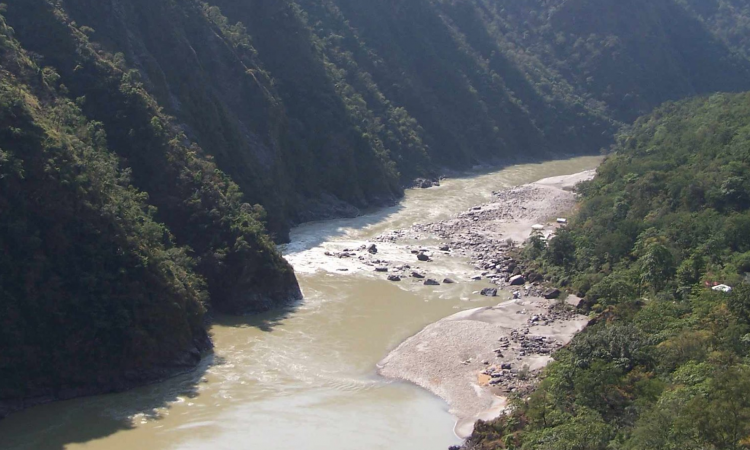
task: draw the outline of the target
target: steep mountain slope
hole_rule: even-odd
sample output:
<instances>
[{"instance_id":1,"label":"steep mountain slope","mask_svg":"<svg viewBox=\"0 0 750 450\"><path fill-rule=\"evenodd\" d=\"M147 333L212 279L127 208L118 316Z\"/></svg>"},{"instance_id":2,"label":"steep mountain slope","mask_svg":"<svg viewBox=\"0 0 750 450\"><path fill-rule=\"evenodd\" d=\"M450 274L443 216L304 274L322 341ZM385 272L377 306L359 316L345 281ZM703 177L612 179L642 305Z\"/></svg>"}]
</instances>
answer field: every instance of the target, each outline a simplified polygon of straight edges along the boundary
<instances>
[{"instance_id":1,"label":"steep mountain slope","mask_svg":"<svg viewBox=\"0 0 750 450\"><path fill-rule=\"evenodd\" d=\"M597 151L610 145L617 128L664 101L703 93L750 89L750 65L744 33L748 9L740 0L626 0L465 0L15 0L2 7L5 51L0 60L7 96L2 106L2 227L0 233L6 256L0 281L0 305L13 323L0 343L0 353L13 348L14 371L35 365L38 357L80 327L84 337L70 341L65 356L81 351L80 363L55 356L38 379L60 373L56 386L19 394L18 385L1 395L11 397L67 387L70 374L91 357L84 342L99 342L91 333L103 333L123 346L77 378L81 386L98 390L100 374L116 381L132 362L145 370L181 356L201 334L202 303L229 314L265 310L302 296L292 270L275 249L273 240L286 240L291 224L327 217L357 214L361 208L394 202L413 178L480 164ZM153 320L144 336L157 344L139 356L132 345L140 335L140 309L128 306L135 298ZM48 176L50 154L67 154L58 164L73 181ZM24 321L50 305L60 323ZM50 330L43 341L34 341L36 327ZM58 290L59 281L86 280ZM100 180L93 189L75 184ZM101 307L108 312L72 313Z\"/></svg>"},{"instance_id":2,"label":"steep mountain slope","mask_svg":"<svg viewBox=\"0 0 750 450\"><path fill-rule=\"evenodd\" d=\"M0 415L29 402L112 390L163 377L175 369L192 367L200 358L200 352L210 345L203 324L205 292L203 280L196 276L186 250L175 245L167 229L153 220L151 208L145 203L146 196L129 185L129 173L119 168L115 157L106 150L106 136L101 124L85 120L78 106L62 94L65 90L53 69L39 70L11 36L5 22L0 18L0 241L0 403Z\"/></svg>"},{"instance_id":3,"label":"steep mountain slope","mask_svg":"<svg viewBox=\"0 0 750 450\"><path fill-rule=\"evenodd\" d=\"M735 50L687 4L675 2L559 0L523 2L476 0L459 2L444 0L387 1L339 0L279 0L152 1L34 0L12 3L7 14L22 43L59 71L78 96L85 94L89 82L76 84L75 60L48 28L42 5L47 5L87 34L87 46L125 71L135 68L152 102L173 118L187 139L199 146L237 183L248 202L261 204L268 211L267 226L283 241L290 223L357 212L355 208L389 203L402 194L402 186L417 176L434 175L442 167L462 169L481 162L502 162L519 155L534 156L596 151L609 146L615 129L665 101L708 92L750 89L750 63Z\"/></svg>"},{"instance_id":4,"label":"steep mountain slope","mask_svg":"<svg viewBox=\"0 0 750 450\"><path fill-rule=\"evenodd\" d=\"M747 59L738 55L714 34L717 30L708 28L689 10L675 1L650 2L645 0L613 1L573 0L534 1L524 2L477 0L472 2L442 2L462 11L462 15L474 15L479 21L467 22L466 33L475 27L467 24L482 24L502 41L507 53L526 59L531 55L553 73L557 74L573 88L573 92L594 102L609 116L621 121L630 122L663 102L716 91L746 91L750 66ZM552 77L553 84L560 83Z\"/></svg>"},{"instance_id":5,"label":"steep mountain slope","mask_svg":"<svg viewBox=\"0 0 750 450\"><path fill-rule=\"evenodd\" d=\"M133 184L149 195L149 203L157 208L156 218L168 226L178 244L190 247L192 256L196 257L196 271L205 278L213 307L226 312L241 312L266 309L300 295L292 270L276 251L262 224L263 211L243 203L239 188L228 176L218 170L211 156L206 155L162 110L157 101L149 94L141 80L141 72L128 69L120 56L101 51L84 33L92 31L71 21L65 11L42 0L30 0L10 5L6 14L12 21L16 35L40 62L57 70L68 96L78 100L85 116L103 124L109 148L118 154L132 173Z\"/></svg>"},{"instance_id":6,"label":"steep mountain slope","mask_svg":"<svg viewBox=\"0 0 750 450\"><path fill-rule=\"evenodd\" d=\"M703 22L705 26L732 48L746 57L750 57L750 4L743 0L679 0L679 3L685 7Z\"/></svg>"}]
</instances>

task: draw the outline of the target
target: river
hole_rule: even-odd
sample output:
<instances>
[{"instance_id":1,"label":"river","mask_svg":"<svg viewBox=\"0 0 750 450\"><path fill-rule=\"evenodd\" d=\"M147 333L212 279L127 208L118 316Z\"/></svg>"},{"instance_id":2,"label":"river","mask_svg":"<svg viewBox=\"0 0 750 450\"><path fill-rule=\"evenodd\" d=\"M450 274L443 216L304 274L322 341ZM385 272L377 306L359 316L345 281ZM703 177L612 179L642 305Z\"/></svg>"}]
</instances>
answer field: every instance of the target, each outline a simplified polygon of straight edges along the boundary
<instances>
[{"instance_id":1,"label":"river","mask_svg":"<svg viewBox=\"0 0 750 450\"><path fill-rule=\"evenodd\" d=\"M280 449L442 450L461 441L452 433L455 420L442 400L417 387L379 378L375 364L399 343L432 322L459 311L498 302L472 294L482 284L462 283L432 287L414 283L392 283L370 270L361 270L324 255L325 251L357 246L382 233L421 222L441 220L488 200L493 191L549 177L570 174L597 167L600 157L582 157L573 159L513 166L497 171L447 180L440 187L409 191L399 204L358 217L303 225L292 231L292 242L282 249L296 270L306 300L285 310L248 318L217 317L211 329L216 351L194 371L163 382L123 393L65 401L29 409L0 421L0 449ZM440 275L470 270L462 260L453 261L431 269Z\"/></svg>"}]
</instances>

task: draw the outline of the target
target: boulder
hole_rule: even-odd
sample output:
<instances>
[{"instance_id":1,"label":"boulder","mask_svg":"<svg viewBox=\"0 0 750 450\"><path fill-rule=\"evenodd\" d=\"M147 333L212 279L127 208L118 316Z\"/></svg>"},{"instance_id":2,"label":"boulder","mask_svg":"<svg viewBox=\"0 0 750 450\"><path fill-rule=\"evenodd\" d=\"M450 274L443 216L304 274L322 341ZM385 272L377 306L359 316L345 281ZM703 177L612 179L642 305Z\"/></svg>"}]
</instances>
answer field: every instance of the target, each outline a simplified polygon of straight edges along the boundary
<instances>
[{"instance_id":1,"label":"boulder","mask_svg":"<svg viewBox=\"0 0 750 450\"><path fill-rule=\"evenodd\" d=\"M423 253L419 253L418 255L417 253L417 258L419 261L426 262L431 261L430 257L427 254Z\"/></svg>"},{"instance_id":2,"label":"boulder","mask_svg":"<svg viewBox=\"0 0 750 450\"><path fill-rule=\"evenodd\" d=\"M455 281L449 278L445 278L443 281L444 284L455 284Z\"/></svg>"},{"instance_id":3,"label":"boulder","mask_svg":"<svg viewBox=\"0 0 750 450\"><path fill-rule=\"evenodd\" d=\"M442 251L446 252L450 251L450 247L446 244L439 246L439 250Z\"/></svg>"},{"instance_id":4,"label":"boulder","mask_svg":"<svg viewBox=\"0 0 750 450\"><path fill-rule=\"evenodd\" d=\"M521 275L516 275L512 277L509 280L510 285L513 286L524 285L526 281L524 277Z\"/></svg>"},{"instance_id":5,"label":"boulder","mask_svg":"<svg viewBox=\"0 0 750 450\"><path fill-rule=\"evenodd\" d=\"M586 303L580 296L576 296L570 295L565 300L566 303L571 306L575 308L579 309L584 307Z\"/></svg>"},{"instance_id":6,"label":"boulder","mask_svg":"<svg viewBox=\"0 0 750 450\"><path fill-rule=\"evenodd\" d=\"M536 282L540 282L544 280L542 275L535 272L530 272L527 277L528 281L532 283Z\"/></svg>"},{"instance_id":7,"label":"boulder","mask_svg":"<svg viewBox=\"0 0 750 450\"><path fill-rule=\"evenodd\" d=\"M544 291L542 295L546 299L555 299L559 297L561 293L559 289L555 288L551 288Z\"/></svg>"},{"instance_id":8,"label":"boulder","mask_svg":"<svg viewBox=\"0 0 750 450\"><path fill-rule=\"evenodd\" d=\"M440 186L440 180L436 178L431 179L421 178L417 178L414 182L414 187L418 188L425 189L433 187Z\"/></svg>"},{"instance_id":9,"label":"boulder","mask_svg":"<svg viewBox=\"0 0 750 450\"><path fill-rule=\"evenodd\" d=\"M424 279L425 277L425 275L420 273L416 271L413 271L411 274L412 277L415 278L420 279Z\"/></svg>"},{"instance_id":10,"label":"boulder","mask_svg":"<svg viewBox=\"0 0 750 450\"><path fill-rule=\"evenodd\" d=\"M388 267L376 267L375 270L377 272L388 272Z\"/></svg>"},{"instance_id":11,"label":"boulder","mask_svg":"<svg viewBox=\"0 0 750 450\"><path fill-rule=\"evenodd\" d=\"M374 244L370 244L367 248L368 253L373 254L377 254L378 252L377 246Z\"/></svg>"},{"instance_id":12,"label":"boulder","mask_svg":"<svg viewBox=\"0 0 750 450\"><path fill-rule=\"evenodd\" d=\"M427 286L439 286L440 284L439 282L433 279L428 279L424 281L424 285Z\"/></svg>"},{"instance_id":13,"label":"boulder","mask_svg":"<svg viewBox=\"0 0 750 450\"><path fill-rule=\"evenodd\" d=\"M497 295L498 290L495 288L486 288L481 291L481 295L483 296L496 297Z\"/></svg>"},{"instance_id":14,"label":"boulder","mask_svg":"<svg viewBox=\"0 0 750 450\"><path fill-rule=\"evenodd\" d=\"M401 281L401 277L397 275L389 275L387 278L388 281L397 282Z\"/></svg>"}]
</instances>

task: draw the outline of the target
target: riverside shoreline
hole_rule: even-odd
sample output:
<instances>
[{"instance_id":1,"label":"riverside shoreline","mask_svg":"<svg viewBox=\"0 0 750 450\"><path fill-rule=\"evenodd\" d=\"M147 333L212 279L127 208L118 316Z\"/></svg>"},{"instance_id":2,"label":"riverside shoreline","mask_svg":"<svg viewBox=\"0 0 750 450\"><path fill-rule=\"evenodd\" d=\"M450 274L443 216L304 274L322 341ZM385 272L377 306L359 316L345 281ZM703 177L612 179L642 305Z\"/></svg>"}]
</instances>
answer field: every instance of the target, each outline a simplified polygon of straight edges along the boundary
<instances>
[{"instance_id":1,"label":"riverside shoreline","mask_svg":"<svg viewBox=\"0 0 750 450\"><path fill-rule=\"evenodd\" d=\"M540 372L552 359L551 355L556 349L568 344L573 337L587 325L589 319L574 312L571 307L578 299L572 298L565 301L544 298L539 274L523 271L509 254L509 247L528 238L534 225L543 225L542 234L549 237L560 225L556 219L568 213L575 207L576 195L573 190L576 183L593 178L595 171L590 170L571 175L543 179L533 183L493 193L492 202L476 206L450 220L415 225L408 229L392 231L378 238L379 242L392 244L437 238L443 240L441 258L457 257L469 260L476 272L468 277L475 282L488 281L498 287L482 289L481 295L497 296L500 303L495 306L472 309L452 315L429 325L391 351L378 365L378 371L383 377L408 381L423 387L446 401L457 420L455 433L463 439L470 435L476 420L490 420L502 414L512 393L529 391L533 386Z\"/></svg>"}]
</instances>

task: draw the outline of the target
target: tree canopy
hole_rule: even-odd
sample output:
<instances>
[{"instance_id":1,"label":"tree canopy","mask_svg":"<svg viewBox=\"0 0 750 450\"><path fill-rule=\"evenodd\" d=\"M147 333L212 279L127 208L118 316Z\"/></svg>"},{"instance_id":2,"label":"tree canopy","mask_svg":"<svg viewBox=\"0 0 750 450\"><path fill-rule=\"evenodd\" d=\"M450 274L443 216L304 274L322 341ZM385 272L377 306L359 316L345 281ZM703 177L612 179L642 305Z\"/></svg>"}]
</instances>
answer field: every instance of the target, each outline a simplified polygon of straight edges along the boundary
<instances>
[{"instance_id":1,"label":"tree canopy","mask_svg":"<svg viewBox=\"0 0 750 450\"><path fill-rule=\"evenodd\" d=\"M512 416L479 426L467 448L676 449L750 449L750 289L747 260L750 237L750 94L718 94L679 103L669 103L637 121L631 131L620 136L616 151L598 170L595 179L580 186L582 195L580 208L568 229L550 240L549 246L529 246L525 252L531 263L553 280L584 297L594 319L589 327L556 355L536 392L528 399L517 398ZM711 289L719 282L733 287L731 294Z\"/></svg>"}]
</instances>

